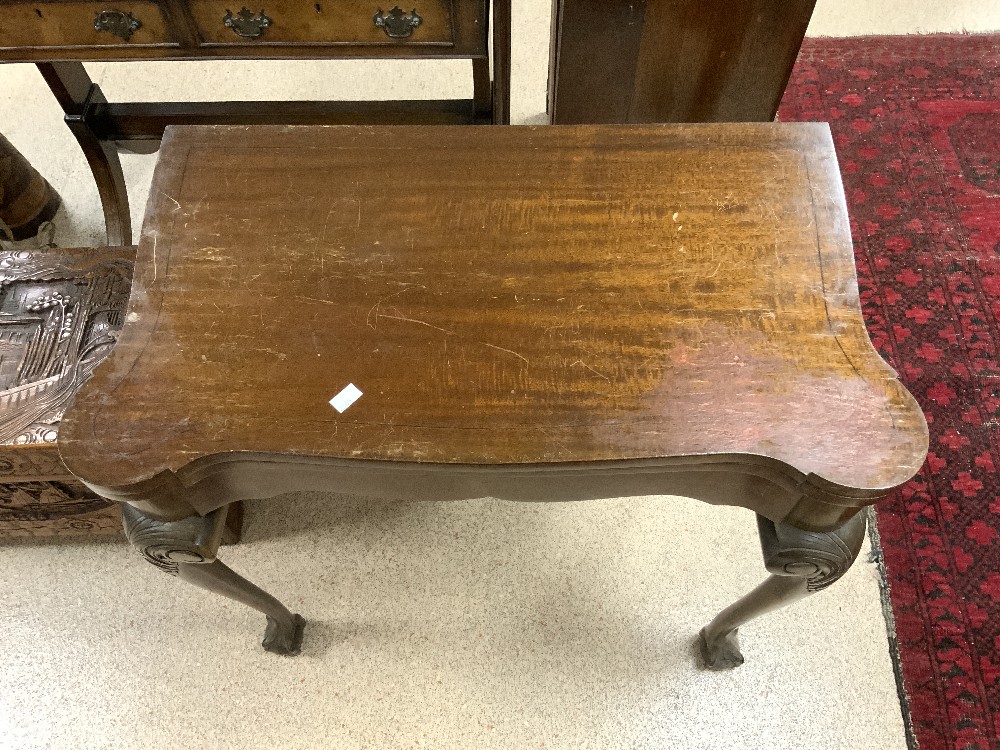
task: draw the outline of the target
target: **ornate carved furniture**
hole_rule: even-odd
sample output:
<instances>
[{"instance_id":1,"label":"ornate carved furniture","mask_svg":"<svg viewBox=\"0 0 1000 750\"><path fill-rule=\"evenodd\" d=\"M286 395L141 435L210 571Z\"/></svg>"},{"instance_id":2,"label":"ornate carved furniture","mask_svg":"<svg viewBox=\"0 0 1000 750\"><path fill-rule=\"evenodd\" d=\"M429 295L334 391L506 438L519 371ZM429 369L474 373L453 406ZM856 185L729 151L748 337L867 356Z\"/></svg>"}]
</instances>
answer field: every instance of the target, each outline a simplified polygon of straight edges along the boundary
<instances>
[{"instance_id":1,"label":"ornate carved furniture","mask_svg":"<svg viewBox=\"0 0 1000 750\"><path fill-rule=\"evenodd\" d=\"M496 2L493 13L493 82L490 73L488 42L490 19L488 0L426 0L423 5L401 7L378 0L277 0L250 8L222 0L132 0L123 3L69 2L62 0L0 0L0 62L35 62L59 102L95 176L104 211L109 245L130 244L131 228L126 189L115 141L159 141L167 124L238 124L437 123L508 122L509 116L510 0ZM254 59L323 58L463 58L472 61L474 99L448 101L344 102L266 102L108 103L97 85L93 83L80 61Z\"/></svg>"},{"instance_id":2,"label":"ornate carved furniture","mask_svg":"<svg viewBox=\"0 0 1000 750\"><path fill-rule=\"evenodd\" d=\"M19 241L35 236L41 224L52 219L60 204L60 196L7 139L0 135L0 239Z\"/></svg>"},{"instance_id":3,"label":"ornate carved furniture","mask_svg":"<svg viewBox=\"0 0 1000 750\"><path fill-rule=\"evenodd\" d=\"M811 17L816 0L553 0L553 41L550 52L549 114L554 123L732 122L773 120Z\"/></svg>"},{"instance_id":4,"label":"ornate carved furniture","mask_svg":"<svg viewBox=\"0 0 1000 750\"><path fill-rule=\"evenodd\" d=\"M123 322L135 257L134 246L109 248L16 250L0 252L0 539L26 537L117 535L123 531L119 506L95 494L68 471L58 455L57 440L62 414L79 386L111 351ZM243 506L236 504L228 512L224 541L231 544L239 540Z\"/></svg>"},{"instance_id":5,"label":"ornate carved furniture","mask_svg":"<svg viewBox=\"0 0 1000 750\"><path fill-rule=\"evenodd\" d=\"M71 475L59 458L56 442L61 415L79 386L112 349L124 318L136 248L120 247L109 249L45 249L0 252L0 537L120 533L120 510L95 494Z\"/></svg>"},{"instance_id":6,"label":"ornate carved furniture","mask_svg":"<svg viewBox=\"0 0 1000 750\"><path fill-rule=\"evenodd\" d=\"M914 475L926 456L927 428L917 404L870 345L861 316L844 197L829 129L821 123L621 127L469 128L172 128L165 134L138 253L134 287L119 345L78 394L63 423L59 451L70 470L102 495L124 503L127 534L151 562L180 577L243 602L267 615L266 649L286 654L299 651L304 620L223 565L215 556L226 502L320 488L405 499L499 498L550 501L658 494L681 495L756 511L770 579L714 620L701 634L706 662L717 669L740 663L735 629L752 617L831 584L848 568L860 548L865 508Z\"/></svg>"}]
</instances>

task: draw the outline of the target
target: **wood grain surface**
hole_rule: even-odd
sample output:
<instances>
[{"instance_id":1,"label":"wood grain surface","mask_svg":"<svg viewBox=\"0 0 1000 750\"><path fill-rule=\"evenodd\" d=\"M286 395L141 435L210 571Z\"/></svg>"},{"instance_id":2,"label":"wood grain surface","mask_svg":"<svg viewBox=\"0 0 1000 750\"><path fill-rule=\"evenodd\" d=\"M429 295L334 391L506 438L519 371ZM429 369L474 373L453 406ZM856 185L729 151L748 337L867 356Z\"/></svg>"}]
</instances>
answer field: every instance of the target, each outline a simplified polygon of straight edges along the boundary
<instances>
[{"instance_id":1,"label":"wood grain surface","mask_svg":"<svg viewBox=\"0 0 1000 750\"><path fill-rule=\"evenodd\" d=\"M23 47L33 48L52 47L121 47L127 45L150 46L162 46L176 43L176 39L169 29L166 15L157 3L144 0L127 0L113 5L99 2L58 1L28 2L21 0L4 0L0 5L0 49ZM95 17L103 11L112 9L133 16L142 24L131 33L127 42L114 34L95 29Z\"/></svg>"},{"instance_id":2,"label":"wood grain surface","mask_svg":"<svg viewBox=\"0 0 1000 750\"><path fill-rule=\"evenodd\" d=\"M744 122L773 120L811 17L816 0L554 0L555 43L551 50L549 111L554 123Z\"/></svg>"},{"instance_id":3,"label":"wood grain surface","mask_svg":"<svg viewBox=\"0 0 1000 750\"><path fill-rule=\"evenodd\" d=\"M518 127L498 129L431 127L197 127L168 129L154 176L125 327L116 350L84 387L63 422L58 445L67 467L94 487L124 487L219 455L273 455L452 465L529 466L639 460L778 463L844 490L876 491L899 485L917 471L926 453L926 426L919 408L869 343L861 315L845 204L830 132L824 124L746 124L740 125ZM350 383L364 394L341 415L327 402Z\"/></svg>"}]
</instances>

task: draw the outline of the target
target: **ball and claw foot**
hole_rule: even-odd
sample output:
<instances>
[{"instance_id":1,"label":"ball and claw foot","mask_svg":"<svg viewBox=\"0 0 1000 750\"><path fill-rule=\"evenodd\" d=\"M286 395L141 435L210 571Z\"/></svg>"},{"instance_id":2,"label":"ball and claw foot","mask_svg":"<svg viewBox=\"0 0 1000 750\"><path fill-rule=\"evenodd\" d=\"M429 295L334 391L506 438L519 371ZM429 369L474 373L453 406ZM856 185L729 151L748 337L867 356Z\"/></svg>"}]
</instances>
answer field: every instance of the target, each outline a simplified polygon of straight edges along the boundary
<instances>
[{"instance_id":1,"label":"ball and claw foot","mask_svg":"<svg viewBox=\"0 0 1000 750\"><path fill-rule=\"evenodd\" d=\"M714 638L709 642L706 632L707 628L703 628L699 634L699 641L700 651L704 667L712 671L722 671L736 668L742 665L745 660L739 648L738 639L738 631L734 630L724 635Z\"/></svg>"},{"instance_id":2,"label":"ball and claw foot","mask_svg":"<svg viewBox=\"0 0 1000 750\"><path fill-rule=\"evenodd\" d=\"M294 614L290 627L267 615L267 625L262 645L265 651L286 656L294 656L300 654L306 621L301 615Z\"/></svg>"}]
</instances>

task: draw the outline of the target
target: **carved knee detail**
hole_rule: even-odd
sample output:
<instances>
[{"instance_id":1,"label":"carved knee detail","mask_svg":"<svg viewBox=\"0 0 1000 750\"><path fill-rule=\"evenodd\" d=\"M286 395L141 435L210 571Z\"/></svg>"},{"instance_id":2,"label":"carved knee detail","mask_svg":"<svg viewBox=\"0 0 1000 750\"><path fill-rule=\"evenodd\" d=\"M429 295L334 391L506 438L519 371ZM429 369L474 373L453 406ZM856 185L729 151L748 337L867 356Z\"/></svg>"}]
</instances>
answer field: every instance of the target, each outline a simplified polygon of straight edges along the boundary
<instances>
[{"instance_id":1,"label":"carved knee detail","mask_svg":"<svg viewBox=\"0 0 1000 750\"><path fill-rule=\"evenodd\" d=\"M192 564L209 563L215 560L225 526L226 506L203 517L196 516L174 521L162 521L146 516L132 506L126 504L123 508L123 521L126 535L130 543L152 564L171 575L177 575L179 564Z\"/></svg>"},{"instance_id":2,"label":"carved knee detail","mask_svg":"<svg viewBox=\"0 0 1000 750\"><path fill-rule=\"evenodd\" d=\"M830 532L815 532L805 531L786 524L778 524L758 515L758 526L765 566L769 572L776 575L801 577L807 579L807 590L811 593L825 589L844 575L854 562L862 545L866 528L865 513L859 513L840 528Z\"/></svg>"}]
</instances>

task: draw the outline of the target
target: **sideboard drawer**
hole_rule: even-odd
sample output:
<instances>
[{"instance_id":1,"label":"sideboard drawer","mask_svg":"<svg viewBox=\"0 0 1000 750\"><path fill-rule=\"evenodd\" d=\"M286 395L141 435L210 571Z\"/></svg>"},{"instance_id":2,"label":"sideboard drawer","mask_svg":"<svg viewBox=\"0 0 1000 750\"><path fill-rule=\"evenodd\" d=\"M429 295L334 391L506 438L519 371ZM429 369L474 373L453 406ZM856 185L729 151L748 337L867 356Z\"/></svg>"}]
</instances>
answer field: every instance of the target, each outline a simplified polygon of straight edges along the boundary
<instances>
[{"instance_id":1,"label":"sideboard drawer","mask_svg":"<svg viewBox=\"0 0 1000 750\"><path fill-rule=\"evenodd\" d=\"M264 0L249 7L227 0L190 0L188 6L204 45L366 45L453 45L452 0L407 0L405 11L391 2L385 3L378 0Z\"/></svg>"},{"instance_id":2,"label":"sideboard drawer","mask_svg":"<svg viewBox=\"0 0 1000 750\"><path fill-rule=\"evenodd\" d=\"M0 48L103 47L170 44L175 42L159 5L153 2L60 2L44 1L38 2L0 2Z\"/></svg>"}]
</instances>

